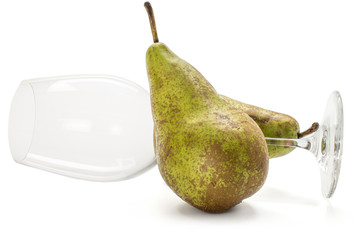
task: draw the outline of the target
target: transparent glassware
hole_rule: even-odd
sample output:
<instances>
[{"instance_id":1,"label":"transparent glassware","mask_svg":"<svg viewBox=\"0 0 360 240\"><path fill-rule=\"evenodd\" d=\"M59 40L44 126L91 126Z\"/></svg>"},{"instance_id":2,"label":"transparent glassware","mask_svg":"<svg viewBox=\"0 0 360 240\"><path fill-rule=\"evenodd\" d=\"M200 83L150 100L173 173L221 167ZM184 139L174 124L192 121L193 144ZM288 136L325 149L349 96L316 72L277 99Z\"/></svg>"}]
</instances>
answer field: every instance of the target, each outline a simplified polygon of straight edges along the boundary
<instances>
[{"instance_id":1,"label":"transparent glassware","mask_svg":"<svg viewBox=\"0 0 360 240\"><path fill-rule=\"evenodd\" d=\"M272 145L292 147L296 147L308 150L314 154L318 162L320 170L322 193L325 198L329 198L333 195L336 188L340 172L343 149L343 136L344 126L343 105L341 96L339 92L335 91L329 97L322 121L317 131L303 138L297 139L270 138L266 138L267 144Z\"/></svg>"},{"instance_id":2,"label":"transparent glassware","mask_svg":"<svg viewBox=\"0 0 360 240\"><path fill-rule=\"evenodd\" d=\"M134 83L118 77L106 75L73 75L48 78L31 79L23 81L16 92L11 107L9 123L9 140L12 156L16 162L63 175L87 180L100 181L117 181L127 179L138 175L156 165L156 160L153 147L153 122L151 114L150 97L148 92ZM339 176L343 149L343 107L340 92L333 92L328 101L322 123L315 132L300 139L266 138L267 144L272 145L291 147L296 147L308 150L314 154L319 164L323 196L328 198L332 196L335 190Z\"/></svg>"},{"instance_id":3,"label":"transparent glassware","mask_svg":"<svg viewBox=\"0 0 360 240\"><path fill-rule=\"evenodd\" d=\"M9 145L14 160L19 163L64 175L77 178L96 181L117 181L133 177L155 165L154 151L152 142L153 126L150 104L150 98L147 91L134 83L118 77L105 75L74 75L34 79L22 81L13 98L9 119Z\"/></svg>"}]
</instances>

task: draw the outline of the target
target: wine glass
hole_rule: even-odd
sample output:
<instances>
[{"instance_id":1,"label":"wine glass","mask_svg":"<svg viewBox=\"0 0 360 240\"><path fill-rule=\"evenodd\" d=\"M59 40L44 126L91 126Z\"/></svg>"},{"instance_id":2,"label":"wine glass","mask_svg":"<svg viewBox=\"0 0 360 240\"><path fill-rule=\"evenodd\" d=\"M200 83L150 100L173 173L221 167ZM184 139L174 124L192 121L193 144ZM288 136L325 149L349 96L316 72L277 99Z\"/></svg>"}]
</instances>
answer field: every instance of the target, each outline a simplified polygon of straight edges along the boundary
<instances>
[{"instance_id":1,"label":"wine glass","mask_svg":"<svg viewBox=\"0 0 360 240\"><path fill-rule=\"evenodd\" d=\"M117 181L127 179L138 175L156 165L156 160L153 148L153 123L151 113L149 93L138 85L122 78L106 75L74 75L28 80L23 81L16 92L11 107L9 123L9 139L12 156L16 162L67 176L94 181ZM267 144L288 147L297 147L309 150L315 155L320 167L322 190L323 196L328 198L332 196L335 190L339 176L343 146L343 107L340 92L333 92L329 98L322 124L309 132L303 133L304 137L298 139L266 138Z\"/></svg>"}]
</instances>

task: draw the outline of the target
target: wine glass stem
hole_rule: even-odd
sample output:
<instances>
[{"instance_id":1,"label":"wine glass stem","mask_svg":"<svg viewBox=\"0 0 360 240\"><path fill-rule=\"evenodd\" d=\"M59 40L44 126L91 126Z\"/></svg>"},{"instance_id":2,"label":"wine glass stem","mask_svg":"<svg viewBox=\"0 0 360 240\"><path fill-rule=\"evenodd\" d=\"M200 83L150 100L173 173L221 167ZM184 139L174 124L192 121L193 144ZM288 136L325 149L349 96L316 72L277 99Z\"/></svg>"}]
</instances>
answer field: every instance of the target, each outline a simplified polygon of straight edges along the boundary
<instances>
[{"instance_id":1,"label":"wine glass stem","mask_svg":"<svg viewBox=\"0 0 360 240\"><path fill-rule=\"evenodd\" d=\"M311 138L292 139L280 138L273 138L265 137L267 144L267 145L271 145L287 147L296 147L304 149L311 151L312 143Z\"/></svg>"}]
</instances>

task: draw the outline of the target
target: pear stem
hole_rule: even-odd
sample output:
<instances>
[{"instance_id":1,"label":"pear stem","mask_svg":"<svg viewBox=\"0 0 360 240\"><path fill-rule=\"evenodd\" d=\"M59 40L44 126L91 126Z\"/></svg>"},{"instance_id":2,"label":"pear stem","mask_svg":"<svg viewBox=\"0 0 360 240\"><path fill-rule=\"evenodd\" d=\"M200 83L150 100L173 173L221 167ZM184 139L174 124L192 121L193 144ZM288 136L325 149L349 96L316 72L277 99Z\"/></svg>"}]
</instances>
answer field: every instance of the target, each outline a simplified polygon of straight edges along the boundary
<instances>
[{"instance_id":1,"label":"pear stem","mask_svg":"<svg viewBox=\"0 0 360 240\"><path fill-rule=\"evenodd\" d=\"M150 3L151 2L146 2L145 1L144 6L148 14L153 38L154 43L155 43L159 42L157 32L156 26L155 19L152 7Z\"/></svg>"},{"instance_id":2,"label":"pear stem","mask_svg":"<svg viewBox=\"0 0 360 240\"><path fill-rule=\"evenodd\" d=\"M300 133L298 133L298 137L299 139L304 137L305 136L306 136L317 131L319 127L319 123L315 122L314 122L309 129L306 130Z\"/></svg>"}]
</instances>

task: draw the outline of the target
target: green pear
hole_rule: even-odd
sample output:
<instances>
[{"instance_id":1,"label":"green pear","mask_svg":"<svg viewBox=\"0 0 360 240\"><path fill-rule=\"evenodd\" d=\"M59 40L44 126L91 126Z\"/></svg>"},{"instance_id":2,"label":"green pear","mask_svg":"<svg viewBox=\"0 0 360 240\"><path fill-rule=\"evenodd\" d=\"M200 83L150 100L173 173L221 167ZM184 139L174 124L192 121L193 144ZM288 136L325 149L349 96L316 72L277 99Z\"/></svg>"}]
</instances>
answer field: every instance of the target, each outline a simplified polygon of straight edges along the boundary
<instances>
[{"instance_id":1,"label":"green pear","mask_svg":"<svg viewBox=\"0 0 360 240\"><path fill-rule=\"evenodd\" d=\"M196 208L208 212L223 212L235 206L258 191L264 183L268 172L268 151L264 135L256 122L245 113L227 102L218 94L210 83L191 65L174 54L165 44L158 42L154 16L150 3L146 2L145 7L149 16L154 42L148 49L146 53L147 70L150 88L151 104L155 130L156 154L159 170L167 185L182 199Z\"/></svg>"},{"instance_id":2,"label":"green pear","mask_svg":"<svg viewBox=\"0 0 360 240\"><path fill-rule=\"evenodd\" d=\"M319 124L315 121L310 128L302 132L298 131L300 130L298 122L292 117L288 115L281 113L265 109L252 105L241 102L225 96L221 95L224 100L231 104L235 107L249 115L258 125L261 129L265 137L270 138L282 138L286 141L285 139L298 139L315 132L319 128ZM295 149L294 147L288 147L283 144L282 146L268 145L268 150L270 158L280 157L289 153Z\"/></svg>"},{"instance_id":3,"label":"green pear","mask_svg":"<svg viewBox=\"0 0 360 240\"><path fill-rule=\"evenodd\" d=\"M299 125L297 121L292 117L288 115L280 113L265 109L252 105L241 102L225 96L221 95L222 98L229 103L240 110L248 114L258 125L261 129L265 137L278 138L297 139L299 136ZM279 157L287 154L296 148L290 147L269 145L268 147L269 157L272 158Z\"/></svg>"}]
</instances>

